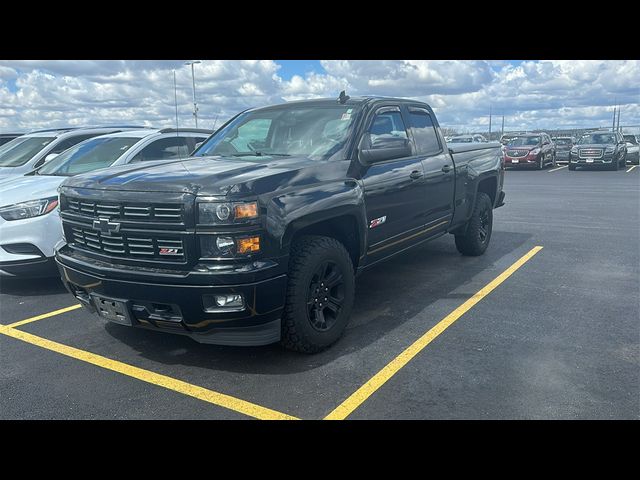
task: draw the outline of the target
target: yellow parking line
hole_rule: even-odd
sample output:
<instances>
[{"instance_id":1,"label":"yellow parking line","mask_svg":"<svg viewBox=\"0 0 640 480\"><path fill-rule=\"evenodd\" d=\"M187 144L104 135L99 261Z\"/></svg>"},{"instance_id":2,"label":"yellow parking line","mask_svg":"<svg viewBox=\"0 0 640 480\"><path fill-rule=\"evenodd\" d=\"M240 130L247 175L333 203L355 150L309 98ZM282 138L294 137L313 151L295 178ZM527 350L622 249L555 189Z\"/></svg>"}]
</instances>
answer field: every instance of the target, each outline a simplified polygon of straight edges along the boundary
<instances>
[{"instance_id":1,"label":"yellow parking line","mask_svg":"<svg viewBox=\"0 0 640 480\"><path fill-rule=\"evenodd\" d=\"M567 165L563 165L565 166L560 166L560 167L548 170L549 173L566 168L569 166Z\"/></svg>"},{"instance_id":2,"label":"yellow parking line","mask_svg":"<svg viewBox=\"0 0 640 480\"><path fill-rule=\"evenodd\" d=\"M537 245L474 295L438 323L396 357L325 417L326 420L343 420L362 404L430 343L481 300L495 289L543 248Z\"/></svg>"},{"instance_id":3,"label":"yellow parking line","mask_svg":"<svg viewBox=\"0 0 640 480\"><path fill-rule=\"evenodd\" d=\"M8 328L13 328L29 323L44 319L74 310L80 308L81 308L81 304L77 304L71 306L40 315L29 318L4 326Z\"/></svg>"},{"instance_id":4,"label":"yellow parking line","mask_svg":"<svg viewBox=\"0 0 640 480\"><path fill-rule=\"evenodd\" d=\"M634 169L638 167L638 165L634 165L630 167L630 168L625 172L628 173Z\"/></svg>"},{"instance_id":5,"label":"yellow parking line","mask_svg":"<svg viewBox=\"0 0 640 480\"><path fill-rule=\"evenodd\" d=\"M201 387L163 375L117 361L95 354L49 340L17 329L4 326L0 326L0 333L5 335L51 351L113 371L161 387L219 406L259 419L272 420L297 419L297 418L259 405Z\"/></svg>"}]
</instances>

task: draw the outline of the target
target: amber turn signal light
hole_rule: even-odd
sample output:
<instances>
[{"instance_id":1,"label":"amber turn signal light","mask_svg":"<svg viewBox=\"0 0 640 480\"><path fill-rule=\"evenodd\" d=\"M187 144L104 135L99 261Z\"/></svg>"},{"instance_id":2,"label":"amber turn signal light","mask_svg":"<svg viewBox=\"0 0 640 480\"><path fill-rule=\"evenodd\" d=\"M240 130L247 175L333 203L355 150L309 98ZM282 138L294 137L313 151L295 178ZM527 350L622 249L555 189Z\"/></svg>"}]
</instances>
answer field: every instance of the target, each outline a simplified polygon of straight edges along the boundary
<instances>
[{"instance_id":1,"label":"amber turn signal light","mask_svg":"<svg viewBox=\"0 0 640 480\"><path fill-rule=\"evenodd\" d=\"M237 252L240 254L245 254L257 252L260 250L260 236L255 236L251 237L241 238L237 239Z\"/></svg>"},{"instance_id":2,"label":"amber turn signal light","mask_svg":"<svg viewBox=\"0 0 640 480\"><path fill-rule=\"evenodd\" d=\"M245 219L256 218L258 215L257 202L253 202L251 203L247 203L235 205L235 219Z\"/></svg>"}]
</instances>

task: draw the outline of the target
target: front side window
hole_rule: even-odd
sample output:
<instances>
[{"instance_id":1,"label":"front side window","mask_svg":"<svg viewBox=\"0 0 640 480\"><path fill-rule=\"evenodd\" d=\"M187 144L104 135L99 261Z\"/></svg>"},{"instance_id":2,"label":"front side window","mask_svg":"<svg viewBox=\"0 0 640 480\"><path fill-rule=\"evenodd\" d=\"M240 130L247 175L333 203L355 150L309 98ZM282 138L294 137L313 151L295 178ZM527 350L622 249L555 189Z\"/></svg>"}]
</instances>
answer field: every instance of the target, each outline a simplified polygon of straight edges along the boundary
<instances>
[{"instance_id":1,"label":"front side window","mask_svg":"<svg viewBox=\"0 0 640 480\"><path fill-rule=\"evenodd\" d=\"M170 137L157 140L145 147L131 159L132 162L157 160L176 159L185 158L189 156L190 151L186 137Z\"/></svg>"},{"instance_id":2,"label":"front side window","mask_svg":"<svg viewBox=\"0 0 640 480\"><path fill-rule=\"evenodd\" d=\"M240 115L223 128L219 130L194 152L194 156L211 156L218 155L243 157L280 156L284 157L301 155L316 160L336 158L344 159L344 151L359 108L352 105L284 105L246 112ZM258 161L258 157L251 160Z\"/></svg>"},{"instance_id":3,"label":"front side window","mask_svg":"<svg viewBox=\"0 0 640 480\"><path fill-rule=\"evenodd\" d=\"M67 150L63 153L46 164L38 170L38 175L71 176L110 166L122 155L134 145L140 141L140 138L117 137L97 137L79 144Z\"/></svg>"},{"instance_id":4,"label":"front side window","mask_svg":"<svg viewBox=\"0 0 640 480\"><path fill-rule=\"evenodd\" d=\"M426 111L420 110L411 110L409 114L410 127L416 144L417 153L427 155L435 154L440 152L441 148L431 116Z\"/></svg>"},{"instance_id":5,"label":"front side window","mask_svg":"<svg viewBox=\"0 0 640 480\"><path fill-rule=\"evenodd\" d=\"M387 140L396 138L407 139L406 127L405 126L399 111L388 111L377 114L369 130L369 134L370 144L372 149L387 147Z\"/></svg>"},{"instance_id":6,"label":"front side window","mask_svg":"<svg viewBox=\"0 0 640 480\"><path fill-rule=\"evenodd\" d=\"M16 167L24 165L54 140L56 137L22 137L8 143L3 146L3 150L0 154L0 167ZM11 144L17 140L16 144ZM4 148L10 146L9 148Z\"/></svg>"}]
</instances>

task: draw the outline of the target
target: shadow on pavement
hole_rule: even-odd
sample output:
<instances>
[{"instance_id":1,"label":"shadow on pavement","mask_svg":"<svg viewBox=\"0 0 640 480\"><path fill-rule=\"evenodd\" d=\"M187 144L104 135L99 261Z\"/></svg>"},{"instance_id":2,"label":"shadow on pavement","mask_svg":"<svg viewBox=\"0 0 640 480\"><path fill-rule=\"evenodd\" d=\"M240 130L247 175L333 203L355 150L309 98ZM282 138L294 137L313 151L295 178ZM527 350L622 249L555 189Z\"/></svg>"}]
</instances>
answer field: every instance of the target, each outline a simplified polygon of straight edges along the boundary
<instances>
[{"instance_id":1,"label":"shadow on pavement","mask_svg":"<svg viewBox=\"0 0 640 480\"><path fill-rule=\"evenodd\" d=\"M24 296L42 296L55 295L67 292L62 283L59 277L41 278L14 278L0 277L0 293L9 295ZM70 300L73 301L73 299L70 295Z\"/></svg>"},{"instance_id":2,"label":"shadow on pavement","mask_svg":"<svg viewBox=\"0 0 640 480\"><path fill-rule=\"evenodd\" d=\"M187 337L126 327L110 323L105 323L105 330L114 338L128 345L143 357L162 364L192 366L221 371L258 374L283 374L310 370L332 362L340 357L362 349L378 340L390 331L402 325L431 304L442 298L459 299L461 303L473 295L475 290L464 294L451 292L470 282L472 278L522 246L530 238L528 234L494 231L490 248L483 257L463 257L457 252L451 236L445 236L404 253L367 271L358 278L355 302L350 323L343 338L327 350L315 355L304 355L284 350L276 344L262 347L230 347L199 344Z\"/></svg>"}]
</instances>

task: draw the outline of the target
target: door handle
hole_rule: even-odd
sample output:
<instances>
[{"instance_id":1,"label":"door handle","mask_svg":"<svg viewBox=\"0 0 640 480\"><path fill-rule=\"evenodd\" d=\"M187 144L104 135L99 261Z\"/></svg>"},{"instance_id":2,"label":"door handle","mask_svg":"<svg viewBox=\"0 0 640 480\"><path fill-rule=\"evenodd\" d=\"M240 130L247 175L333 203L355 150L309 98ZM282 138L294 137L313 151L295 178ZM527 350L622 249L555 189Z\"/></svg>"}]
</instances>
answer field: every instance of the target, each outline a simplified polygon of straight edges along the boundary
<instances>
[{"instance_id":1,"label":"door handle","mask_svg":"<svg viewBox=\"0 0 640 480\"><path fill-rule=\"evenodd\" d=\"M423 175L423 173L417 170L411 171L410 178L415 180L421 178Z\"/></svg>"},{"instance_id":2,"label":"door handle","mask_svg":"<svg viewBox=\"0 0 640 480\"><path fill-rule=\"evenodd\" d=\"M449 165L444 165L441 170L443 171L441 172L447 173L451 171L452 169L453 168Z\"/></svg>"}]
</instances>

